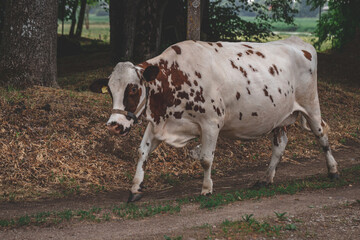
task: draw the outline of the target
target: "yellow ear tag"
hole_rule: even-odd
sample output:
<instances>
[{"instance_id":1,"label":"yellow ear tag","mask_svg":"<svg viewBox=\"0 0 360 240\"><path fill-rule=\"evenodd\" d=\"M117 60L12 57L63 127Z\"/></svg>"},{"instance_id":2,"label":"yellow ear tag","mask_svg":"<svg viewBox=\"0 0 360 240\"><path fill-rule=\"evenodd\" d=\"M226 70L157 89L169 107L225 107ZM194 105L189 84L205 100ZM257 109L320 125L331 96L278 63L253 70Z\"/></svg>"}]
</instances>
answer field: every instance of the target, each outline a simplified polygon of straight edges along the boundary
<instances>
[{"instance_id":1,"label":"yellow ear tag","mask_svg":"<svg viewBox=\"0 0 360 240\"><path fill-rule=\"evenodd\" d=\"M101 92L104 93L108 93L108 91L107 86L103 86L101 89Z\"/></svg>"}]
</instances>

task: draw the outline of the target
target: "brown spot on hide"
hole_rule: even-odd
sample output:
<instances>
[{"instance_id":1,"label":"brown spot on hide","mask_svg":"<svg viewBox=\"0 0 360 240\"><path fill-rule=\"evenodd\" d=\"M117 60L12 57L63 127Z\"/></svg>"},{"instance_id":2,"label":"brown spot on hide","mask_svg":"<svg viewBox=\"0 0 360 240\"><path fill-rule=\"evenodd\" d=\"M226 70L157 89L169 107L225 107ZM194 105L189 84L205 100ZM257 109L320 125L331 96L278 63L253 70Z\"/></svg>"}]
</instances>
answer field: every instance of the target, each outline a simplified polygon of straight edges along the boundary
<instances>
[{"instance_id":1,"label":"brown spot on hide","mask_svg":"<svg viewBox=\"0 0 360 240\"><path fill-rule=\"evenodd\" d=\"M234 69L238 69L238 67L236 66L232 60L230 60L231 64Z\"/></svg>"},{"instance_id":2,"label":"brown spot on hide","mask_svg":"<svg viewBox=\"0 0 360 240\"><path fill-rule=\"evenodd\" d=\"M210 163L209 162L204 160L205 159L201 159L200 161L201 165L203 168L203 169L207 169L206 170L210 168Z\"/></svg>"},{"instance_id":3,"label":"brown spot on hide","mask_svg":"<svg viewBox=\"0 0 360 240\"><path fill-rule=\"evenodd\" d=\"M270 66L269 70L270 74L274 76L275 74L275 72L272 66L271 68Z\"/></svg>"},{"instance_id":4,"label":"brown spot on hide","mask_svg":"<svg viewBox=\"0 0 360 240\"><path fill-rule=\"evenodd\" d=\"M183 84L185 83L189 84L188 76L179 68L179 65L174 63L169 67L168 62L163 59L160 59L159 63L155 64L160 70L156 80L157 81L151 82L151 85L159 84L158 89L157 87L158 92L155 92L155 88L151 90L149 96L149 103L151 112L151 116L154 120L155 123L159 124L162 117L165 120L167 108L174 106L181 105L181 99L175 99L175 93L181 89ZM170 83L171 83L174 87L171 86Z\"/></svg>"},{"instance_id":5,"label":"brown spot on hide","mask_svg":"<svg viewBox=\"0 0 360 240\"><path fill-rule=\"evenodd\" d=\"M272 95L269 96L269 97L272 103L274 102L273 99Z\"/></svg>"},{"instance_id":6,"label":"brown spot on hide","mask_svg":"<svg viewBox=\"0 0 360 240\"><path fill-rule=\"evenodd\" d=\"M239 57L242 57L242 53L241 52L237 54Z\"/></svg>"},{"instance_id":7,"label":"brown spot on hide","mask_svg":"<svg viewBox=\"0 0 360 240\"><path fill-rule=\"evenodd\" d=\"M194 99L195 102L200 102L204 103L205 101L204 97L203 96L203 89L204 88L200 87L200 91L196 91L195 95L196 93L196 95Z\"/></svg>"},{"instance_id":8,"label":"brown spot on hide","mask_svg":"<svg viewBox=\"0 0 360 240\"><path fill-rule=\"evenodd\" d=\"M181 48L178 46L177 45L174 45L170 47L176 52L176 54L180 55L181 53Z\"/></svg>"},{"instance_id":9,"label":"brown spot on hide","mask_svg":"<svg viewBox=\"0 0 360 240\"><path fill-rule=\"evenodd\" d=\"M146 145L149 146L150 145L147 141Z\"/></svg>"},{"instance_id":10,"label":"brown spot on hide","mask_svg":"<svg viewBox=\"0 0 360 240\"><path fill-rule=\"evenodd\" d=\"M308 51L304 50L301 51L304 53L305 58L307 58L310 62L312 60L312 56Z\"/></svg>"},{"instance_id":11,"label":"brown spot on hide","mask_svg":"<svg viewBox=\"0 0 360 240\"><path fill-rule=\"evenodd\" d=\"M197 86L198 86L198 83L195 79L194 81L194 85Z\"/></svg>"},{"instance_id":12,"label":"brown spot on hide","mask_svg":"<svg viewBox=\"0 0 360 240\"><path fill-rule=\"evenodd\" d=\"M239 100L241 95L240 94L238 91L236 94L236 99Z\"/></svg>"},{"instance_id":13,"label":"brown spot on hide","mask_svg":"<svg viewBox=\"0 0 360 240\"><path fill-rule=\"evenodd\" d=\"M134 113L136 110L139 103L140 97L142 92L141 88L138 88L138 85L134 84L128 84L125 90L124 96L123 103L125 107L125 111L128 111Z\"/></svg>"},{"instance_id":14,"label":"brown spot on hide","mask_svg":"<svg viewBox=\"0 0 360 240\"><path fill-rule=\"evenodd\" d=\"M182 115L184 111L180 111L182 112L174 112L174 117L177 119L181 119Z\"/></svg>"},{"instance_id":15,"label":"brown spot on hide","mask_svg":"<svg viewBox=\"0 0 360 240\"><path fill-rule=\"evenodd\" d=\"M261 52L257 51L256 54L257 55L260 57L265 58L265 54L264 56Z\"/></svg>"},{"instance_id":16,"label":"brown spot on hide","mask_svg":"<svg viewBox=\"0 0 360 240\"><path fill-rule=\"evenodd\" d=\"M248 55L250 55L254 53L253 50L247 50L246 53Z\"/></svg>"},{"instance_id":17,"label":"brown spot on hide","mask_svg":"<svg viewBox=\"0 0 360 240\"><path fill-rule=\"evenodd\" d=\"M239 114L239 120L242 120L242 117L243 115L241 111Z\"/></svg>"},{"instance_id":18,"label":"brown spot on hide","mask_svg":"<svg viewBox=\"0 0 360 240\"><path fill-rule=\"evenodd\" d=\"M221 116L221 112L219 108L216 108L216 113L217 111L218 116Z\"/></svg>"},{"instance_id":19,"label":"brown spot on hide","mask_svg":"<svg viewBox=\"0 0 360 240\"><path fill-rule=\"evenodd\" d=\"M250 80L247 81L248 85L250 85Z\"/></svg>"},{"instance_id":20,"label":"brown spot on hide","mask_svg":"<svg viewBox=\"0 0 360 240\"><path fill-rule=\"evenodd\" d=\"M194 93L196 91L193 89L191 89L191 92Z\"/></svg>"},{"instance_id":21,"label":"brown spot on hide","mask_svg":"<svg viewBox=\"0 0 360 240\"><path fill-rule=\"evenodd\" d=\"M205 109L200 106L199 107L199 112L201 113L205 113Z\"/></svg>"},{"instance_id":22,"label":"brown spot on hide","mask_svg":"<svg viewBox=\"0 0 360 240\"><path fill-rule=\"evenodd\" d=\"M211 99L211 103L214 103L214 101L215 100Z\"/></svg>"},{"instance_id":23,"label":"brown spot on hide","mask_svg":"<svg viewBox=\"0 0 360 240\"><path fill-rule=\"evenodd\" d=\"M188 115L194 118L196 117L193 115L194 114L189 113L188 114Z\"/></svg>"},{"instance_id":24,"label":"brown spot on hide","mask_svg":"<svg viewBox=\"0 0 360 240\"><path fill-rule=\"evenodd\" d=\"M265 96L268 96L268 91L265 89L263 89Z\"/></svg>"},{"instance_id":25,"label":"brown spot on hide","mask_svg":"<svg viewBox=\"0 0 360 240\"><path fill-rule=\"evenodd\" d=\"M201 78L201 74L199 72L195 71L195 75L199 78Z\"/></svg>"},{"instance_id":26,"label":"brown spot on hide","mask_svg":"<svg viewBox=\"0 0 360 240\"><path fill-rule=\"evenodd\" d=\"M189 100L189 97L188 93L187 93L184 91L180 92L178 92L177 97L182 98L180 99L185 99Z\"/></svg>"},{"instance_id":27,"label":"brown spot on hide","mask_svg":"<svg viewBox=\"0 0 360 240\"><path fill-rule=\"evenodd\" d=\"M185 108L187 110L192 110L193 106L194 106L194 102L190 101L191 102L187 102Z\"/></svg>"},{"instance_id":28,"label":"brown spot on hide","mask_svg":"<svg viewBox=\"0 0 360 240\"><path fill-rule=\"evenodd\" d=\"M217 48L215 48L215 51L218 52Z\"/></svg>"},{"instance_id":29,"label":"brown spot on hide","mask_svg":"<svg viewBox=\"0 0 360 240\"><path fill-rule=\"evenodd\" d=\"M224 46L220 43L215 43L218 45L216 46L222 47Z\"/></svg>"},{"instance_id":30,"label":"brown spot on hide","mask_svg":"<svg viewBox=\"0 0 360 240\"><path fill-rule=\"evenodd\" d=\"M249 89L250 88L246 88L249 95L251 95L251 93Z\"/></svg>"},{"instance_id":31,"label":"brown spot on hide","mask_svg":"<svg viewBox=\"0 0 360 240\"><path fill-rule=\"evenodd\" d=\"M312 70L310 68L309 70L310 74L312 74Z\"/></svg>"},{"instance_id":32,"label":"brown spot on hide","mask_svg":"<svg viewBox=\"0 0 360 240\"><path fill-rule=\"evenodd\" d=\"M191 91L190 96L193 97L194 95L193 91L192 93Z\"/></svg>"},{"instance_id":33,"label":"brown spot on hide","mask_svg":"<svg viewBox=\"0 0 360 240\"><path fill-rule=\"evenodd\" d=\"M197 105L194 106L194 111L198 112L197 111L199 110L199 106Z\"/></svg>"},{"instance_id":34,"label":"brown spot on hide","mask_svg":"<svg viewBox=\"0 0 360 240\"><path fill-rule=\"evenodd\" d=\"M280 88L278 88L279 93L281 94L282 92Z\"/></svg>"},{"instance_id":35,"label":"brown spot on hide","mask_svg":"<svg viewBox=\"0 0 360 240\"><path fill-rule=\"evenodd\" d=\"M177 106L181 104L181 100L179 99L175 99L174 105Z\"/></svg>"},{"instance_id":36,"label":"brown spot on hide","mask_svg":"<svg viewBox=\"0 0 360 240\"><path fill-rule=\"evenodd\" d=\"M257 72L258 70L253 67L253 66L249 64L249 66L253 72Z\"/></svg>"},{"instance_id":37,"label":"brown spot on hide","mask_svg":"<svg viewBox=\"0 0 360 240\"><path fill-rule=\"evenodd\" d=\"M240 70L245 78L247 77L247 72L240 66L239 70Z\"/></svg>"},{"instance_id":38,"label":"brown spot on hide","mask_svg":"<svg viewBox=\"0 0 360 240\"><path fill-rule=\"evenodd\" d=\"M271 65L273 66L277 74L278 76L279 74L279 72L275 64Z\"/></svg>"},{"instance_id":39,"label":"brown spot on hide","mask_svg":"<svg viewBox=\"0 0 360 240\"><path fill-rule=\"evenodd\" d=\"M245 44L241 44L244 46L251 49L254 48L250 46Z\"/></svg>"},{"instance_id":40,"label":"brown spot on hide","mask_svg":"<svg viewBox=\"0 0 360 240\"><path fill-rule=\"evenodd\" d=\"M268 86L266 85L264 85L265 89L268 89Z\"/></svg>"},{"instance_id":41,"label":"brown spot on hide","mask_svg":"<svg viewBox=\"0 0 360 240\"><path fill-rule=\"evenodd\" d=\"M220 128L219 124L217 124L217 127Z\"/></svg>"},{"instance_id":42,"label":"brown spot on hide","mask_svg":"<svg viewBox=\"0 0 360 240\"><path fill-rule=\"evenodd\" d=\"M252 116L258 116L257 112L252 112Z\"/></svg>"},{"instance_id":43,"label":"brown spot on hide","mask_svg":"<svg viewBox=\"0 0 360 240\"><path fill-rule=\"evenodd\" d=\"M211 46L213 46L213 43L209 42L206 42Z\"/></svg>"}]
</instances>

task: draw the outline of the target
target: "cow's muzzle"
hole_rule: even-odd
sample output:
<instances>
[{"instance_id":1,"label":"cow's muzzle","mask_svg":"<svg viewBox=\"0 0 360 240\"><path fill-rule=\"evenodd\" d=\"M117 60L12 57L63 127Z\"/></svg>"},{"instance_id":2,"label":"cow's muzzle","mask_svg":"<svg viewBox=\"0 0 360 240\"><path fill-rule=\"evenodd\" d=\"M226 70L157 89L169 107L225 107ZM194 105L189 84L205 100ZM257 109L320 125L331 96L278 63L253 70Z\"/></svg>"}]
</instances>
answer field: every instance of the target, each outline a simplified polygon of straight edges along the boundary
<instances>
[{"instance_id":1,"label":"cow's muzzle","mask_svg":"<svg viewBox=\"0 0 360 240\"><path fill-rule=\"evenodd\" d=\"M124 129L123 125L121 125L116 122L111 122L111 123L106 125L107 129L111 132L110 133L123 136L126 136L130 130L130 128L126 128Z\"/></svg>"}]
</instances>

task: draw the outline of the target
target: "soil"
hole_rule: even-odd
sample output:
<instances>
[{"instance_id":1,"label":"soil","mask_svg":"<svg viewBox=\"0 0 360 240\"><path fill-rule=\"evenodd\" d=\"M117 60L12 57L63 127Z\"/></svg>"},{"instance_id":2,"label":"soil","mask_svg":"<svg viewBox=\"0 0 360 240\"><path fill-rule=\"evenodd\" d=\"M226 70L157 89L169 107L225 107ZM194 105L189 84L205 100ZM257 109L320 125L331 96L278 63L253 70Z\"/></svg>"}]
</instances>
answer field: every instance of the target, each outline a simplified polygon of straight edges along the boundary
<instances>
[{"instance_id":1,"label":"soil","mask_svg":"<svg viewBox=\"0 0 360 240\"><path fill-rule=\"evenodd\" d=\"M198 205L187 205L183 206L180 213L173 215L168 214L137 220L117 220L101 223L94 223L73 221L50 227L40 227L34 226L23 228L11 229L0 232L0 239L148 239L164 239L164 235L169 236L183 236L183 239L203 239L211 235L209 228L200 227L206 224L212 227L211 234L220 231L219 226L225 219L234 221L239 220L246 214L253 214L257 220L265 219L273 222L275 218L274 211L281 213L286 212L290 222L296 220L297 231L286 231L276 238L293 239L302 239L308 237L319 239L352 239L360 234L360 205L355 201L360 199L360 185L353 185L335 189L302 192L294 195L281 195L270 198L244 201L236 203L211 211L199 209ZM127 200L128 194L126 190L104 193L93 196L71 197L67 199L12 203L3 203L0 207L0 219L6 219L46 211L58 211L68 209L88 209L94 206L105 208L117 205ZM326 169L324 158L321 154L319 158L303 161L299 164L292 162L284 162L279 164L276 179L277 183L325 173ZM246 169L231 176L214 181L215 191L221 192L249 187L263 177L266 166L250 169ZM185 182L181 185L165 190L153 192L147 192L141 202L154 202L179 198L198 194L201 188L201 179ZM360 145L355 142L333 153L341 169L360 164ZM250 235L245 238L254 239L258 238L263 239L266 235ZM88 236L91 232L97 234Z\"/></svg>"}]
</instances>

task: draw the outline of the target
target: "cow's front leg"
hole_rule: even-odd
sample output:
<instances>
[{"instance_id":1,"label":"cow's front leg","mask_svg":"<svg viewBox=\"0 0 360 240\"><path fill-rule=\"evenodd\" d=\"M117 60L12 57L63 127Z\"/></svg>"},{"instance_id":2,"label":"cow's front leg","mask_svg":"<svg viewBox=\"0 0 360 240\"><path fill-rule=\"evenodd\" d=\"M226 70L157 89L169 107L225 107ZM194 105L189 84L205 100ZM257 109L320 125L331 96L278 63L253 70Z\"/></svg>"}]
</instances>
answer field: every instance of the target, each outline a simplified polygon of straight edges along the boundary
<instances>
[{"instance_id":1,"label":"cow's front leg","mask_svg":"<svg viewBox=\"0 0 360 240\"><path fill-rule=\"evenodd\" d=\"M160 141L154 137L152 125L149 123L147 127L138 151L139 157L137 163L136 172L133 180L133 184L131 189L130 191L130 195L128 201L129 202L133 202L139 200L142 196L142 191L140 186L143 181L144 177L144 172L143 165L144 163L147 159L150 153L159 145L161 141Z\"/></svg>"},{"instance_id":2,"label":"cow's front leg","mask_svg":"<svg viewBox=\"0 0 360 240\"><path fill-rule=\"evenodd\" d=\"M203 130L202 132L201 141L200 162L204 170L204 177L201 195L207 195L212 194L213 190L213 183L211 177L211 168L213 160L216 147L217 140L219 132L212 131L207 129L212 129L210 128L204 128L208 131Z\"/></svg>"}]
</instances>

